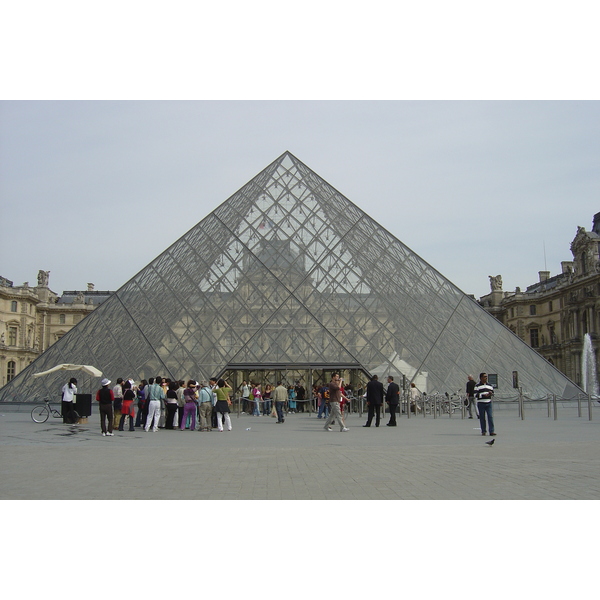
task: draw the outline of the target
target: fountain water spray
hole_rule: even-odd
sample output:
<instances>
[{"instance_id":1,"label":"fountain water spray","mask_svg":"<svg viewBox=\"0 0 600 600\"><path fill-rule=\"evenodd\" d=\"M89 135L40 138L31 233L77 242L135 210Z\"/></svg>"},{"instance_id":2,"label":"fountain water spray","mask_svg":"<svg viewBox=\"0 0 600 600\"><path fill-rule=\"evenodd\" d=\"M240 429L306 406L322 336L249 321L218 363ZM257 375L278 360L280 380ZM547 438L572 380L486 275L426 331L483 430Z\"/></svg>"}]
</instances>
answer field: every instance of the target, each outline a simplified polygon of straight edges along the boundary
<instances>
[{"instance_id":1,"label":"fountain water spray","mask_svg":"<svg viewBox=\"0 0 600 600\"><path fill-rule=\"evenodd\" d=\"M590 335L585 333L581 361L581 373L582 387L587 394L598 396L598 387L596 363L595 356Z\"/></svg>"}]
</instances>

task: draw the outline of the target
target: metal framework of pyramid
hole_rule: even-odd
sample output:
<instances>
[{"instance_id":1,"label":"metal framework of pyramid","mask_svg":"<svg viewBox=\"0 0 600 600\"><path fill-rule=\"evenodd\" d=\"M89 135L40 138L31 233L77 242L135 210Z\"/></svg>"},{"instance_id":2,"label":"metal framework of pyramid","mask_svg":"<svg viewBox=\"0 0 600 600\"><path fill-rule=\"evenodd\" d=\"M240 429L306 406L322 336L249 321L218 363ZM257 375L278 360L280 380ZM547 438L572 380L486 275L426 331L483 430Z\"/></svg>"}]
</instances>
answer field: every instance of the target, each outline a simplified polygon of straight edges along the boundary
<instances>
[{"instance_id":1,"label":"metal framework of pyramid","mask_svg":"<svg viewBox=\"0 0 600 600\"><path fill-rule=\"evenodd\" d=\"M579 388L459 289L289 152L284 153L155 259L1 390L0 400L27 400L55 394L63 383L63 377L32 379L32 374L62 363L91 364L114 381L119 376L140 379L158 375L179 379L207 379L234 365L354 365L369 374L404 376L418 382L422 392L462 390L468 373L497 373L499 390L512 391L512 373L517 370L523 391L534 398L550 393L570 398Z\"/></svg>"}]
</instances>

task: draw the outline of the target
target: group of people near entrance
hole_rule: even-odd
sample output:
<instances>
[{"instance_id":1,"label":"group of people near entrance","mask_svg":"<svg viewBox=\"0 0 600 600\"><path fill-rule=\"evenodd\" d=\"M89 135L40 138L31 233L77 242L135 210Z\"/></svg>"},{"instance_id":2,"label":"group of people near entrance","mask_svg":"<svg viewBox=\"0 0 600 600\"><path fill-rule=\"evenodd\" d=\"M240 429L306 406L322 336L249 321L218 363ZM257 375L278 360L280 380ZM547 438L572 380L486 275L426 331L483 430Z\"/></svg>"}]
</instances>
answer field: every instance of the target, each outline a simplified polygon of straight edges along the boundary
<instances>
[{"instance_id":1,"label":"group of people near entrance","mask_svg":"<svg viewBox=\"0 0 600 600\"><path fill-rule=\"evenodd\" d=\"M102 436L113 436L115 428L122 432L127 424L130 431L134 431L136 427L141 427L147 432L157 432L160 426L166 429L195 430L197 419L199 424L199 431L210 431L215 428L221 431L232 429L230 414L232 388L222 379L211 378L208 382L172 380L158 376L136 384L130 379L118 378L115 386L110 387L111 381L106 378L102 380L101 386L96 395L96 400L99 404Z\"/></svg>"},{"instance_id":2,"label":"group of people near entrance","mask_svg":"<svg viewBox=\"0 0 600 600\"><path fill-rule=\"evenodd\" d=\"M232 389L226 380L211 378L209 382L175 381L158 376L136 384L130 379L118 378L113 388L109 379L103 379L95 397L99 407L102 436L114 436L113 430L124 431L125 425L131 432L137 427L156 432L160 426L166 429L195 430L198 421L198 431L232 431L230 415ZM257 383L243 381L240 392L246 413L257 416L269 414L277 419L277 423L285 423L285 413L298 412L297 400L304 400L305 389L300 385L285 387L280 381L274 388L268 383L263 391ZM313 385L313 396L318 408L317 417L327 419L323 428L329 432L336 423L342 433L348 431L344 416L350 403L349 394L339 374L334 372L328 385ZM375 374L367 384L365 395L368 409L367 420L363 427L380 426L381 414L384 402L388 404L390 417L387 426L397 426L396 415L400 401L400 389L392 376L388 376L386 390ZM493 388L488 382L487 373L481 373L479 383L475 383L472 375L468 376L465 402L471 420L473 405L480 422L482 435L495 436L492 408ZM73 409L77 382L74 377L62 389L62 415L65 423L77 422L77 414ZM410 399L415 411L419 410L415 385L411 383Z\"/></svg>"}]
</instances>

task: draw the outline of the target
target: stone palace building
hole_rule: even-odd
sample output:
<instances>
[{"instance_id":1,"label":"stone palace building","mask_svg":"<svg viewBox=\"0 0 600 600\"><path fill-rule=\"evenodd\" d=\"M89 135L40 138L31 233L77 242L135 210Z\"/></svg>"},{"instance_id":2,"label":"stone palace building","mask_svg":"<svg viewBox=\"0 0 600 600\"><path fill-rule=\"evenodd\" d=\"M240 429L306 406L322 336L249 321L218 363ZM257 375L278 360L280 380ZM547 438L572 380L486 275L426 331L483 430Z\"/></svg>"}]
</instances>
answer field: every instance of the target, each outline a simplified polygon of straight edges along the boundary
<instances>
[{"instance_id":1,"label":"stone palace building","mask_svg":"<svg viewBox=\"0 0 600 600\"><path fill-rule=\"evenodd\" d=\"M561 273L551 276L549 271L539 271L539 281L530 285L523 291L519 287L513 292L503 292L501 276L490 277L491 292L478 301L484 308L573 381L581 385L581 360L584 335L589 332L596 355L596 370L598 369L597 354L600 330L600 212L593 216L592 231L586 231L584 227L579 227L571 245L572 260L561 262Z\"/></svg>"},{"instance_id":2,"label":"stone palace building","mask_svg":"<svg viewBox=\"0 0 600 600\"><path fill-rule=\"evenodd\" d=\"M64 291L60 297L49 288L49 272L39 270L37 286L31 287L27 281L20 286L14 286L13 282L0 276L0 386L6 384L31 363L43 352L64 335L113 293L109 291L94 291L94 284L88 283L86 291Z\"/></svg>"}]
</instances>

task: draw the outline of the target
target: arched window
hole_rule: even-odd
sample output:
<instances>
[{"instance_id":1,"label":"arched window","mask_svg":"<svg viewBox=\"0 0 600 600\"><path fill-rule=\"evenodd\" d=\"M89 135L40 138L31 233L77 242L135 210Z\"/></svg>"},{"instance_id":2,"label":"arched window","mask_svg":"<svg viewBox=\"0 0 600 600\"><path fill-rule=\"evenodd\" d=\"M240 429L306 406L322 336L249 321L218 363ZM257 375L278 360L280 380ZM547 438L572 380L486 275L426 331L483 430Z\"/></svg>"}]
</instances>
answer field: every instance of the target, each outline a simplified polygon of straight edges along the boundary
<instances>
[{"instance_id":1,"label":"arched window","mask_svg":"<svg viewBox=\"0 0 600 600\"><path fill-rule=\"evenodd\" d=\"M11 301L11 312L17 312L18 306L18 305L17 301Z\"/></svg>"},{"instance_id":2,"label":"arched window","mask_svg":"<svg viewBox=\"0 0 600 600\"><path fill-rule=\"evenodd\" d=\"M15 376L16 369L16 365L15 361L9 361L7 364L7 368L6 381L8 382L12 380Z\"/></svg>"}]
</instances>

